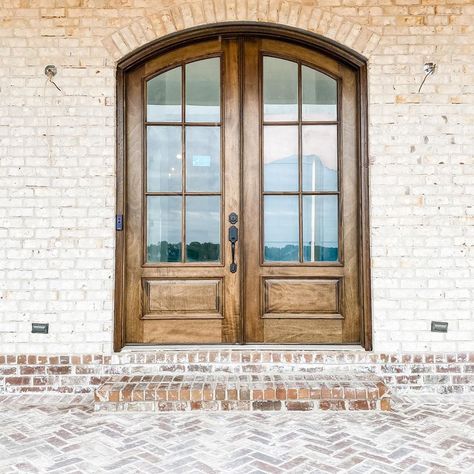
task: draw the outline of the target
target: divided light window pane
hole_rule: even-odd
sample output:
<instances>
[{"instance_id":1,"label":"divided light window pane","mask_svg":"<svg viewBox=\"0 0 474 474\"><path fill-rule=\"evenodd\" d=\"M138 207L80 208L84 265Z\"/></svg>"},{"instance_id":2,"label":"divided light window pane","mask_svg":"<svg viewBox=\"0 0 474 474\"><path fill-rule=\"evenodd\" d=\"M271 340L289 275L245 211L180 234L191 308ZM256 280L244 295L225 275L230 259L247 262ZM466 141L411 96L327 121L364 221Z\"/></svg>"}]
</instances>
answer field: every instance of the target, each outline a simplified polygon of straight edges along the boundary
<instances>
[{"instance_id":1,"label":"divided light window pane","mask_svg":"<svg viewBox=\"0 0 474 474\"><path fill-rule=\"evenodd\" d=\"M186 262L203 262L208 261L215 262L220 260L220 196L186 196Z\"/></svg>"},{"instance_id":2,"label":"divided light window pane","mask_svg":"<svg viewBox=\"0 0 474 474\"><path fill-rule=\"evenodd\" d=\"M338 261L338 197L335 195L305 195L303 198L303 259L305 262L326 261Z\"/></svg>"},{"instance_id":3,"label":"divided light window pane","mask_svg":"<svg viewBox=\"0 0 474 474\"><path fill-rule=\"evenodd\" d=\"M190 63L186 65L186 70L185 74L186 78L186 122L220 122L220 58L216 57Z\"/></svg>"},{"instance_id":4,"label":"divided light window pane","mask_svg":"<svg viewBox=\"0 0 474 474\"><path fill-rule=\"evenodd\" d=\"M289 126L283 125L270 126L266 125L264 129L264 191L298 191L298 125L293 125Z\"/></svg>"},{"instance_id":5,"label":"divided light window pane","mask_svg":"<svg viewBox=\"0 0 474 474\"><path fill-rule=\"evenodd\" d=\"M177 67L155 77L147 82L147 121L154 122L177 122L181 121L182 108L181 89L181 67Z\"/></svg>"},{"instance_id":6,"label":"divided light window pane","mask_svg":"<svg viewBox=\"0 0 474 474\"><path fill-rule=\"evenodd\" d=\"M270 261L281 262L285 261L296 262L299 260L299 239L298 196L274 196L266 195L264 198L264 261Z\"/></svg>"},{"instance_id":7,"label":"divided light window pane","mask_svg":"<svg viewBox=\"0 0 474 474\"><path fill-rule=\"evenodd\" d=\"M294 62L276 58L264 56L263 61L263 86L264 108L264 121L294 121L298 120L298 64Z\"/></svg>"},{"instance_id":8,"label":"divided light window pane","mask_svg":"<svg viewBox=\"0 0 474 474\"><path fill-rule=\"evenodd\" d=\"M317 70L304 66L302 66L302 119L314 121L333 121L337 120L337 81Z\"/></svg>"},{"instance_id":9,"label":"divided light window pane","mask_svg":"<svg viewBox=\"0 0 474 474\"><path fill-rule=\"evenodd\" d=\"M181 141L182 130L181 126L147 126L147 192L180 192L182 187L182 156Z\"/></svg>"},{"instance_id":10,"label":"divided light window pane","mask_svg":"<svg viewBox=\"0 0 474 474\"><path fill-rule=\"evenodd\" d=\"M303 181L303 191L337 191L338 187L337 156L337 125L303 125L302 130L302 149L303 159L302 163Z\"/></svg>"},{"instance_id":11,"label":"divided light window pane","mask_svg":"<svg viewBox=\"0 0 474 474\"><path fill-rule=\"evenodd\" d=\"M191 126L186 128L186 192L216 192L220 191L220 127L200 126Z\"/></svg>"},{"instance_id":12,"label":"divided light window pane","mask_svg":"<svg viewBox=\"0 0 474 474\"><path fill-rule=\"evenodd\" d=\"M155 262L181 262L181 230L182 196L148 196L147 201L147 261L152 263Z\"/></svg>"}]
</instances>

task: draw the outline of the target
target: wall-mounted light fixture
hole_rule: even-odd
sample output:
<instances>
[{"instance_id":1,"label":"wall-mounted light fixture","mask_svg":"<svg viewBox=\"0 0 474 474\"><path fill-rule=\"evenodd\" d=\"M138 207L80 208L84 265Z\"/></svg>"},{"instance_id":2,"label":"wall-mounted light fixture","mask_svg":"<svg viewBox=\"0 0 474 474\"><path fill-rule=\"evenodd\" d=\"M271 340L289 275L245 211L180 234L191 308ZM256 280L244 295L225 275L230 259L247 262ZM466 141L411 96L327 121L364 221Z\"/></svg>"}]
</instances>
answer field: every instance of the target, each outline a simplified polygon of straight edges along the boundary
<instances>
[{"instance_id":1,"label":"wall-mounted light fixture","mask_svg":"<svg viewBox=\"0 0 474 474\"><path fill-rule=\"evenodd\" d=\"M47 65L45 68L44 72L50 83L51 82L57 89L57 90L61 92L61 90L53 80L53 78L57 73L57 69L55 65Z\"/></svg>"},{"instance_id":2,"label":"wall-mounted light fixture","mask_svg":"<svg viewBox=\"0 0 474 474\"><path fill-rule=\"evenodd\" d=\"M423 69L425 73L425 76L418 90L418 93L420 93L423 86L428 76L433 75L436 69L436 64L432 62L427 62L426 64L425 62Z\"/></svg>"}]
</instances>

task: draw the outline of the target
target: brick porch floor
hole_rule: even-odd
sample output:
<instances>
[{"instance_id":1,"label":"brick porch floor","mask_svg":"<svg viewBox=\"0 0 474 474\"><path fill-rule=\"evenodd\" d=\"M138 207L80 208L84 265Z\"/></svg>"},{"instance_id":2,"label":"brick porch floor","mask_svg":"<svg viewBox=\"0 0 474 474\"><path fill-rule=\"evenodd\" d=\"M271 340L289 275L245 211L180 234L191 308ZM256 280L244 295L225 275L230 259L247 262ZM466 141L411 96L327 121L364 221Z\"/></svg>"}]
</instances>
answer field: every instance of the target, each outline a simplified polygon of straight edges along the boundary
<instances>
[{"instance_id":1,"label":"brick porch floor","mask_svg":"<svg viewBox=\"0 0 474 474\"><path fill-rule=\"evenodd\" d=\"M445 396L422 394L393 398L394 412L369 412L255 413L214 413L204 412L182 413L98 413L93 410L92 395L0 395L0 473L6 473L147 473L327 473L474 473L474 401L472 395Z\"/></svg>"}]
</instances>

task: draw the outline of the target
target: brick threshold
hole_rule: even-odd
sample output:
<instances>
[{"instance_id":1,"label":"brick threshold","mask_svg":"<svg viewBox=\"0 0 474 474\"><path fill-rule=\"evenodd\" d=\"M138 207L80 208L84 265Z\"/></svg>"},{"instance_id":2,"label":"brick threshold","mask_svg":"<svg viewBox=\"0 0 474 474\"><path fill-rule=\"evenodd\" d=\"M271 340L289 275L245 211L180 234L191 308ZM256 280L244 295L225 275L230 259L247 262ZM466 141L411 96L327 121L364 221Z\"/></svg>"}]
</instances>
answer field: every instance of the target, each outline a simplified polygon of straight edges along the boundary
<instances>
[{"instance_id":1,"label":"brick threshold","mask_svg":"<svg viewBox=\"0 0 474 474\"><path fill-rule=\"evenodd\" d=\"M366 373L339 373L335 374L184 374L177 375L168 374L125 376L111 376L94 391L95 411L145 411L158 412L203 410L208 411L303 411L326 410L390 410L390 396L388 388L380 377Z\"/></svg>"}]
</instances>

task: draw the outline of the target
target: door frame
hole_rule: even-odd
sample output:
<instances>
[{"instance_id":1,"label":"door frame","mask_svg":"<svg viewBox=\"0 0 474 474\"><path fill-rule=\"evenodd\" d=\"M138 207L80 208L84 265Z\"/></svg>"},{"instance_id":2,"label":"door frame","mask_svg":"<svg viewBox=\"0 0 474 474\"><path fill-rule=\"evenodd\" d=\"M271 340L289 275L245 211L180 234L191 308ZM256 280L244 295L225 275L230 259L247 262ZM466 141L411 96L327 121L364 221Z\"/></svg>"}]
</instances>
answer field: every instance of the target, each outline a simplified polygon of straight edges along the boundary
<instances>
[{"instance_id":1,"label":"door frame","mask_svg":"<svg viewBox=\"0 0 474 474\"><path fill-rule=\"evenodd\" d=\"M365 350L372 350L372 320L371 297L370 252L368 145L368 106L367 83L367 59L360 54L332 40L313 33L286 26L266 23L246 22L226 22L192 28L170 34L149 43L127 55L117 63L116 82L116 215L123 215L124 225L127 225L125 196L126 182L126 166L125 79L126 73L154 57L167 51L198 41L221 37L249 36L271 38L302 45L322 53L353 68L356 74L357 84L357 101L358 185L358 208L359 254L361 274L359 279L362 317L360 340ZM117 353L125 346L124 337L125 333L124 300L126 262L125 255L125 232L118 229L116 233L115 266L114 324L113 348Z\"/></svg>"}]
</instances>

